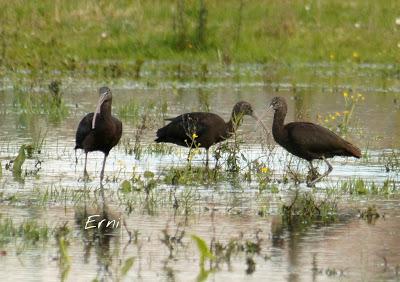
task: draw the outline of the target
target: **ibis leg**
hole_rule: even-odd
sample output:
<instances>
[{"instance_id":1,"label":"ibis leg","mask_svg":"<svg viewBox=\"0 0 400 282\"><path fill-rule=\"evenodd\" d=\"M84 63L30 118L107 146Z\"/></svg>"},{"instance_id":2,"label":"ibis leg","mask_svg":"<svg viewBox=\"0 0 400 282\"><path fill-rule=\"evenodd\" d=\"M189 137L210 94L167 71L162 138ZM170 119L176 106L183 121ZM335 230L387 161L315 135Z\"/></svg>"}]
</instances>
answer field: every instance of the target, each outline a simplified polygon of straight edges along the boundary
<instances>
[{"instance_id":1,"label":"ibis leg","mask_svg":"<svg viewBox=\"0 0 400 282\"><path fill-rule=\"evenodd\" d=\"M327 176L333 169L333 168L329 162L327 161L325 157L322 157L322 158L327 165L328 166L328 170L323 174L318 177L312 181L308 183L307 184L308 187L312 187L315 183L319 181L323 178Z\"/></svg>"},{"instance_id":2,"label":"ibis leg","mask_svg":"<svg viewBox=\"0 0 400 282\"><path fill-rule=\"evenodd\" d=\"M206 148L206 166L208 169L209 157L209 148Z\"/></svg>"},{"instance_id":3,"label":"ibis leg","mask_svg":"<svg viewBox=\"0 0 400 282\"><path fill-rule=\"evenodd\" d=\"M87 170L87 158L88 152L85 152L85 156L84 171L84 179L88 179L89 177Z\"/></svg>"},{"instance_id":4,"label":"ibis leg","mask_svg":"<svg viewBox=\"0 0 400 282\"><path fill-rule=\"evenodd\" d=\"M107 158L107 154L104 154L104 158L102 166L102 169L100 175L100 183L102 184L104 176L104 172L106 160Z\"/></svg>"}]
</instances>

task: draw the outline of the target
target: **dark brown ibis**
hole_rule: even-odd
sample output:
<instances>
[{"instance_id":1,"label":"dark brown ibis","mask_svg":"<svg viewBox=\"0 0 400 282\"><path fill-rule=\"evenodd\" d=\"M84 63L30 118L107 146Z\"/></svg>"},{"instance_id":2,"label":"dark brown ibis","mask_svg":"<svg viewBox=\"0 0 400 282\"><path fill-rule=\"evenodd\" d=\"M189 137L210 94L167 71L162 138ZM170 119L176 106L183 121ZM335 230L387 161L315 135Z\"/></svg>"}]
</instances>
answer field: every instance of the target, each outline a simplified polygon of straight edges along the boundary
<instances>
[{"instance_id":1,"label":"dark brown ibis","mask_svg":"<svg viewBox=\"0 0 400 282\"><path fill-rule=\"evenodd\" d=\"M223 141L231 137L241 123L244 115L250 115L262 124L262 123L254 113L251 105L247 102L241 101L236 104L233 108L230 120L226 122L219 116L217 114L205 112L199 112L185 113L174 118L166 119L171 122L163 127L158 129L156 142L172 143L178 145L193 148L200 147L206 149L206 165L208 165L209 154L208 154L210 146Z\"/></svg>"},{"instance_id":2,"label":"dark brown ibis","mask_svg":"<svg viewBox=\"0 0 400 282\"><path fill-rule=\"evenodd\" d=\"M100 182L101 184L104 177L104 170L107 156L113 147L118 144L122 134L122 125L121 121L111 115L112 101L112 95L111 90L107 87L101 87L99 90L100 97L95 111L86 115L80 122L76 134L76 143L75 150L80 149L84 150L85 154L84 177L88 179L88 175L86 167L87 163L87 156L88 152L96 151L100 151L104 153L104 158L100 178Z\"/></svg>"},{"instance_id":3,"label":"dark brown ibis","mask_svg":"<svg viewBox=\"0 0 400 282\"><path fill-rule=\"evenodd\" d=\"M316 124L308 122L292 122L284 125L284 121L287 113L287 103L283 97L274 97L269 106L275 111L274 116L272 130L273 136L275 141L289 152L296 156L306 160L310 163L311 169L313 172L314 170L312 163L313 159L322 159L327 164L328 168L326 172L315 179L307 183L308 186L312 186L326 176L332 171L332 165L326 160L335 156L349 156L357 158L361 157L361 150L328 129Z\"/></svg>"}]
</instances>

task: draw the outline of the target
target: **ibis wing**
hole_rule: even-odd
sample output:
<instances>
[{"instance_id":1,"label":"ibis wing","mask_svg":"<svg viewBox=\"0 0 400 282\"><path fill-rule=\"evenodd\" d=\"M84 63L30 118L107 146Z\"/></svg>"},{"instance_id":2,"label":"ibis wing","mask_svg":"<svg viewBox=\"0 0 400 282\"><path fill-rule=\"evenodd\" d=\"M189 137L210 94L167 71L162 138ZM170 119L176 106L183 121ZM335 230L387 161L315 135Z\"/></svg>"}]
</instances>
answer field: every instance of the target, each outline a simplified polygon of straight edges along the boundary
<instances>
[{"instance_id":1,"label":"ibis wing","mask_svg":"<svg viewBox=\"0 0 400 282\"><path fill-rule=\"evenodd\" d=\"M76 148L82 148L82 144L84 140L89 134L91 131L92 121L93 117L93 113L89 113L80 121L76 134Z\"/></svg>"},{"instance_id":2,"label":"ibis wing","mask_svg":"<svg viewBox=\"0 0 400 282\"><path fill-rule=\"evenodd\" d=\"M201 136L206 132L208 127L209 127L208 120L204 114L202 113L192 113L188 114L182 115L181 122L181 127L186 137L192 138L193 134L196 134L197 136Z\"/></svg>"},{"instance_id":3,"label":"ibis wing","mask_svg":"<svg viewBox=\"0 0 400 282\"><path fill-rule=\"evenodd\" d=\"M287 124L285 127L288 129L288 137L295 146L305 151L314 153L318 154L323 153L330 151L334 151L340 148L342 144L342 138L337 135L333 132L328 129L323 127L316 124L304 122L295 122Z\"/></svg>"},{"instance_id":4,"label":"ibis wing","mask_svg":"<svg viewBox=\"0 0 400 282\"><path fill-rule=\"evenodd\" d=\"M164 128L167 128L170 135L176 136L182 138L192 137L193 133L198 135L203 133L206 129L208 125L206 119L203 118L203 113L198 113L191 113L183 114L174 118L166 119L172 121Z\"/></svg>"}]
</instances>

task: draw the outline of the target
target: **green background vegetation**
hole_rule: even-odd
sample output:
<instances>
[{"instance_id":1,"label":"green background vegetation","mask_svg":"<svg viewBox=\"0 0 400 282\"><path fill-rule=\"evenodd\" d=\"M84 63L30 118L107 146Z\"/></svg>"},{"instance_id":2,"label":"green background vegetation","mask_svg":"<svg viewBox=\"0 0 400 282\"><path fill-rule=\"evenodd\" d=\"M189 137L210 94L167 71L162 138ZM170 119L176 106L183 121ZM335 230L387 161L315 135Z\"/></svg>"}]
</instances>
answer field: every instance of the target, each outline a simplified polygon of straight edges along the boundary
<instances>
[{"instance_id":1,"label":"green background vegetation","mask_svg":"<svg viewBox=\"0 0 400 282\"><path fill-rule=\"evenodd\" d=\"M130 61L155 59L160 60L195 61L205 61L229 63L234 62L285 62L289 63L304 62L349 62L398 63L400 58L400 23L396 24L396 19L400 17L400 1L393 0L377 1L353 0L296 1L238 0L223 1L211 0L192 0L100 1L96 0L86 1L74 0L10 1L0 0L0 61L2 70L11 70L15 68L72 70L80 65L90 65L98 60L111 59Z\"/></svg>"}]
</instances>

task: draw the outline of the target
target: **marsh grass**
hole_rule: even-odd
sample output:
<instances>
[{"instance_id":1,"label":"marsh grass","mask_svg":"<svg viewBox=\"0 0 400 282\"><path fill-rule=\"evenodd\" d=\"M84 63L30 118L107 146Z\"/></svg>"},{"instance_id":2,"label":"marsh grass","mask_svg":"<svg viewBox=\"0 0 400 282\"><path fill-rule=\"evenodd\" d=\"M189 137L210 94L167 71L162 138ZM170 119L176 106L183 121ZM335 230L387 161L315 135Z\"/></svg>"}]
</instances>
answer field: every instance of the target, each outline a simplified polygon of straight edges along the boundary
<instances>
[{"instance_id":1,"label":"marsh grass","mask_svg":"<svg viewBox=\"0 0 400 282\"><path fill-rule=\"evenodd\" d=\"M67 278L71 267L71 258L69 254L70 237L69 239L70 230L66 223L62 226L58 227L55 231L54 237L55 237L58 246L59 258L59 262L58 260L59 265L61 281L66 281Z\"/></svg>"},{"instance_id":2,"label":"marsh grass","mask_svg":"<svg viewBox=\"0 0 400 282\"><path fill-rule=\"evenodd\" d=\"M172 167L164 170L162 173L164 176L163 180L165 184L174 185L201 185L214 183L223 181L228 179L230 175L217 168L216 169L212 169L202 166L196 166L188 165L181 167Z\"/></svg>"},{"instance_id":3,"label":"marsh grass","mask_svg":"<svg viewBox=\"0 0 400 282\"><path fill-rule=\"evenodd\" d=\"M349 133L351 129L357 129L358 120L354 118L354 112L356 107L360 107L365 99L365 95L358 93L353 94L346 90L342 94L344 101L344 109L341 111L336 111L333 113L323 114L325 115L318 114L317 117L319 123L322 124L330 129L335 132L338 132L340 136L345 136Z\"/></svg>"},{"instance_id":4,"label":"marsh grass","mask_svg":"<svg viewBox=\"0 0 400 282\"><path fill-rule=\"evenodd\" d=\"M315 222L328 223L335 222L337 218L338 214L337 200L333 197L325 196L327 197L323 199L319 199L311 192L301 192L297 190L293 198L289 204L283 204L281 210L283 221L290 225L306 225L311 224Z\"/></svg>"},{"instance_id":5,"label":"marsh grass","mask_svg":"<svg viewBox=\"0 0 400 282\"><path fill-rule=\"evenodd\" d=\"M12 218L4 218L0 217L0 245L3 245L20 240L25 244L30 244L35 245L40 242L47 242L51 231L47 225L40 225L37 221L32 219L26 220L20 223L16 223Z\"/></svg>"},{"instance_id":6,"label":"marsh grass","mask_svg":"<svg viewBox=\"0 0 400 282\"><path fill-rule=\"evenodd\" d=\"M398 2L373 2L358 0L350 3L334 0L305 3L270 2L265 0L249 1L229 1L222 3L218 1L152 1L134 5L129 1L85 4L79 1L52 1L46 0L38 4L17 2L7 3L3 1L0 4L4 12L1 27L0 58L4 67L8 69L19 67L35 70L59 69L63 71L73 71L82 70L86 72L91 68L90 61L104 58L125 60L138 58L145 59L211 60L226 63L234 61L274 61L281 60L291 62L320 61L347 62L353 64L366 61L383 62L395 62L399 60L397 49L396 25L395 21L399 7ZM105 72L117 76L119 71ZM131 73L137 73L134 67ZM107 14L107 22L103 21Z\"/></svg>"},{"instance_id":7,"label":"marsh grass","mask_svg":"<svg viewBox=\"0 0 400 282\"><path fill-rule=\"evenodd\" d=\"M397 172L400 170L400 153L398 150L392 149L391 150L384 152L378 156L378 162L384 164L384 165L386 172L392 172L390 171Z\"/></svg>"},{"instance_id":8,"label":"marsh grass","mask_svg":"<svg viewBox=\"0 0 400 282\"><path fill-rule=\"evenodd\" d=\"M388 196L399 192L398 188L395 181L390 179L385 180L382 184L377 184L374 182L368 182L360 178L356 179L352 179L341 183L341 191L348 194L361 196L366 195L373 195Z\"/></svg>"},{"instance_id":9,"label":"marsh grass","mask_svg":"<svg viewBox=\"0 0 400 282\"><path fill-rule=\"evenodd\" d=\"M376 206L375 205L371 205L364 209L359 211L360 215L360 218L367 220L368 223L371 224L375 223L376 220L381 216Z\"/></svg>"},{"instance_id":10,"label":"marsh grass","mask_svg":"<svg viewBox=\"0 0 400 282\"><path fill-rule=\"evenodd\" d=\"M12 97L14 98L13 104L15 111L20 113L21 115L25 115L29 117L36 115L45 115L50 122L57 124L63 119L67 117L69 113L68 108L63 100L59 84L53 83L48 86L49 92L35 92L31 89L21 89L17 84L14 88L14 93L16 94Z\"/></svg>"},{"instance_id":11,"label":"marsh grass","mask_svg":"<svg viewBox=\"0 0 400 282\"><path fill-rule=\"evenodd\" d=\"M95 203L96 199L90 194L95 190L90 188L82 189L70 189L61 185L52 185L49 187L44 187L40 186L38 187L34 187L32 191L32 203L36 203L40 206L46 206L50 204L69 204L76 205L84 202L89 201L89 203Z\"/></svg>"},{"instance_id":12,"label":"marsh grass","mask_svg":"<svg viewBox=\"0 0 400 282\"><path fill-rule=\"evenodd\" d=\"M253 238L245 239L242 234L236 237L231 237L226 243L222 243L213 236L209 244L204 239L197 235L193 234L192 233L191 238L198 250L199 254L199 273L197 277L197 281L205 281L210 274L221 270L224 264L226 264L228 268L231 268L231 263L233 258L244 258L244 264L246 265L246 269L245 273L248 275L253 273L256 269L256 258L258 257L267 260L268 256L263 253L263 238L260 237L261 230L256 230ZM205 262L208 261L207 268Z\"/></svg>"},{"instance_id":13,"label":"marsh grass","mask_svg":"<svg viewBox=\"0 0 400 282\"><path fill-rule=\"evenodd\" d=\"M149 143L144 149L144 153L145 153L148 155L168 155L173 153L174 152L174 148L171 146L167 144L161 143Z\"/></svg>"},{"instance_id":14,"label":"marsh grass","mask_svg":"<svg viewBox=\"0 0 400 282\"><path fill-rule=\"evenodd\" d=\"M20 149L19 149L17 157L14 160L12 164L12 170L14 177L19 179L21 178L22 170L22 166L24 163L26 159L26 145L21 145Z\"/></svg>"}]
</instances>

